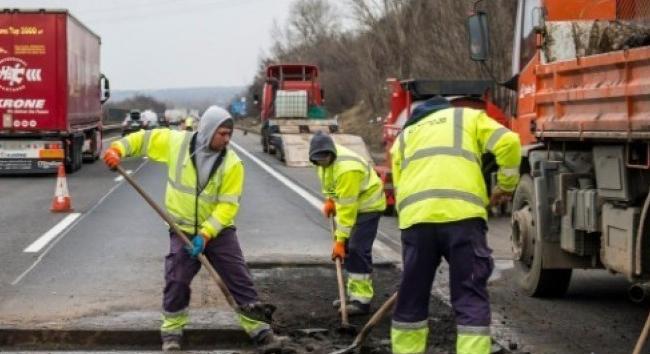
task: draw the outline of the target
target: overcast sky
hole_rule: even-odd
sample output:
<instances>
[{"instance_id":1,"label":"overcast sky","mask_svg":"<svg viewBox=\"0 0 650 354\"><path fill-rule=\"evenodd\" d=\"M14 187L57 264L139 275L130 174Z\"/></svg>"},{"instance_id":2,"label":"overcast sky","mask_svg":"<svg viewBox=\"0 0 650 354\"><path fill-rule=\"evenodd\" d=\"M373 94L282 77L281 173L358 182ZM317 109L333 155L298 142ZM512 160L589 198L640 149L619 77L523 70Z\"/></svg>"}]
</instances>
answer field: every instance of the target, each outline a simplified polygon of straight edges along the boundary
<instances>
[{"instance_id":1,"label":"overcast sky","mask_svg":"<svg viewBox=\"0 0 650 354\"><path fill-rule=\"evenodd\" d=\"M102 38L102 70L110 79L112 89L141 89L202 86L224 86L247 85L251 81L257 67L260 56L268 51L271 41L271 30L274 19L284 26L292 0L37 0L1 0L1 7L36 8L67 8L76 17Z\"/></svg>"}]
</instances>

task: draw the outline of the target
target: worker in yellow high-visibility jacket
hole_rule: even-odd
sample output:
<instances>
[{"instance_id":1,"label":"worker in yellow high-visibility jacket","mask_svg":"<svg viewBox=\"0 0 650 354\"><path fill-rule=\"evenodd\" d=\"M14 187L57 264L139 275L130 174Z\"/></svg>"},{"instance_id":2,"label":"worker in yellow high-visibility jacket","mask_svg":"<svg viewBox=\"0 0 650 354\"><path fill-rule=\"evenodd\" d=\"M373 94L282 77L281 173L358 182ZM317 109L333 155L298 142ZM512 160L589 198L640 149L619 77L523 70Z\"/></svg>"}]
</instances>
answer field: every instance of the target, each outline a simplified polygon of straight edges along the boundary
<instances>
[{"instance_id":1,"label":"worker in yellow high-visibility jacket","mask_svg":"<svg viewBox=\"0 0 650 354\"><path fill-rule=\"evenodd\" d=\"M197 133L167 129L141 130L112 143L105 155L104 160L110 168L115 168L122 158L134 156L148 156L150 160L165 163L168 169L165 203L167 211L181 229L191 237L192 247L184 246L182 240L170 230L170 252L165 259L165 286L163 296L163 323L161 329L164 351L179 350L184 327L188 322L188 307L190 300L190 283L201 267L196 257L203 252L225 283L239 306L237 318L244 329L258 345L269 346L280 345L285 338L274 335L268 323L272 313L271 306L260 303L236 236L234 221L239 209L239 204L244 182L244 166L235 152L228 147L233 128L233 121L228 111L213 105L203 114Z\"/></svg>"},{"instance_id":2,"label":"worker in yellow high-visibility jacket","mask_svg":"<svg viewBox=\"0 0 650 354\"><path fill-rule=\"evenodd\" d=\"M457 331L456 354L489 354L491 348L490 325L490 307L487 289L487 281L493 269L493 261L486 241L488 196L481 168L481 155L490 152L494 154L498 165L497 185L492 192L492 203L496 204L508 199L518 183L521 147L518 136L489 117L484 111L466 108L453 108L444 97L436 96L416 108L391 149L392 169L403 249L403 273L393 317L391 333L392 351L396 354L417 354L426 352L428 307L432 283L442 256L449 262L451 302L456 315Z\"/></svg>"},{"instance_id":3,"label":"worker in yellow high-visibility jacket","mask_svg":"<svg viewBox=\"0 0 650 354\"><path fill-rule=\"evenodd\" d=\"M316 165L323 192L327 198L322 209L326 217L335 217L336 227L332 259L340 258L343 262L348 275L347 286L347 310L350 315L368 314L374 291L371 277L372 269L372 247L376 237L380 217L386 206L383 184L370 164L359 155L345 147L335 144L332 137L318 131L311 140L309 153L310 161ZM333 304L337 309L340 305L337 299Z\"/></svg>"}]
</instances>

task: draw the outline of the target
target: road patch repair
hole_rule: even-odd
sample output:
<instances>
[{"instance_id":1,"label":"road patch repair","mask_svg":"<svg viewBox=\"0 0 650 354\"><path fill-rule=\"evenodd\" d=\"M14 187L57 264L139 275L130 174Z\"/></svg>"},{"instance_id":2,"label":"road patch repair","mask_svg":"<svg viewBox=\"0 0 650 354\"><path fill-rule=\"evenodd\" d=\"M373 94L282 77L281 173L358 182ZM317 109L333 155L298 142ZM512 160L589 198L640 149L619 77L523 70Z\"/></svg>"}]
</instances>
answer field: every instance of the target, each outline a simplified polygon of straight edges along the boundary
<instances>
[{"instance_id":1,"label":"road patch repair","mask_svg":"<svg viewBox=\"0 0 650 354\"><path fill-rule=\"evenodd\" d=\"M276 267L257 268L251 263L252 272L261 300L277 306L272 325L277 332L291 337L291 342L286 345L281 353L328 353L348 346L355 337L338 332L340 318L331 303L337 296L336 274L333 265L300 267L287 265ZM39 323L2 323L0 330L0 351L43 351L60 350L67 351L114 350L129 351L156 350L160 348L160 313L154 309L147 311L136 311L110 309L73 319L43 321ZM191 322L184 335L184 350L222 350L242 352L254 352L255 348L235 320L233 314L219 297L218 290L203 271L192 286L199 304L193 303L190 307ZM444 303L432 297L430 307L431 330L429 336L430 353L453 352L455 333L453 314ZM376 291L372 306L374 311L394 292L399 282L400 271L390 263L379 264L374 273ZM370 335L363 348L362 353L390 353L390 317L383 319ZM369 316L350 318L352 324L359 328L368 320Z\"/></svg>"}]
</instances>

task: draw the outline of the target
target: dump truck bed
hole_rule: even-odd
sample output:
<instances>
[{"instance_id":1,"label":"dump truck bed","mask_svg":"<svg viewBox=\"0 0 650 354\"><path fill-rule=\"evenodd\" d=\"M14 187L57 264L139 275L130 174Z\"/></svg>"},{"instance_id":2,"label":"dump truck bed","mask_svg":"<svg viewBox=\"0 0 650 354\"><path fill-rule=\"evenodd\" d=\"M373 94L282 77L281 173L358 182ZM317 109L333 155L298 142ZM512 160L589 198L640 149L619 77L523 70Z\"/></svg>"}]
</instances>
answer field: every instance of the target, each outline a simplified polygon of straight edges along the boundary
<instances>
[{"instance_id":1,"label":"dump truck bed","mask_svg":"<svg viewBox=\"0 0 650 354\"><path fill-rule=\"evenodd\" d=\"M580 139L592 138L622 140L650 138L650 45L627 50L621 50L540 65L536 66L537 87L520 87L519 118L512 123L523 128L527 125L537 138Z\"/></svg>"}]
</instances>

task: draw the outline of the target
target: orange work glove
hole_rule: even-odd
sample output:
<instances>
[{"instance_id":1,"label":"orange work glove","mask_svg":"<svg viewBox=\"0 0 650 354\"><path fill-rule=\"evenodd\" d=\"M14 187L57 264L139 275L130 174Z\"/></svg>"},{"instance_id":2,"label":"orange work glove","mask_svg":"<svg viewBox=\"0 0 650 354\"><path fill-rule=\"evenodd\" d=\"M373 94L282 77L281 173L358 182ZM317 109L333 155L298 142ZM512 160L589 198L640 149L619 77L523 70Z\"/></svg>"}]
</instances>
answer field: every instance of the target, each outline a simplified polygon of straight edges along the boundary
<instances>
[{"instance_id":1,"label":"orange work glove","mask_svg":"<svg viewBox=\"0 0 650 354\"><path fill-rule=\"evenodd\" d=\"M324 203L322 209L322 211L325 217L328 218L336 215L336 209L334 200L331 198L327 198Z\"/></svg>"},{"instance_id":2,"label":"orange work glove","mask_svg":"<svg viewBox=\"0 0 650 354\"><path fill-rule=\"evenodd\" d=\"M104 160L106 164L110 169L114 170L120 164L121 160L121 154L119 150L115 148L108 148L105 153L104 158Z\"/></svg>"},{"instance_id":3,"label":"orange work glove","mask_svg":"<svg viewBox=\"0 0 650 354\"><path fill-rule=\"evenodd\" d=\"M335 241L333 245L332 256L332 260L334 260L338 257L342 262L345 257L345 241Z\"/></svg>"}]
</instances>

